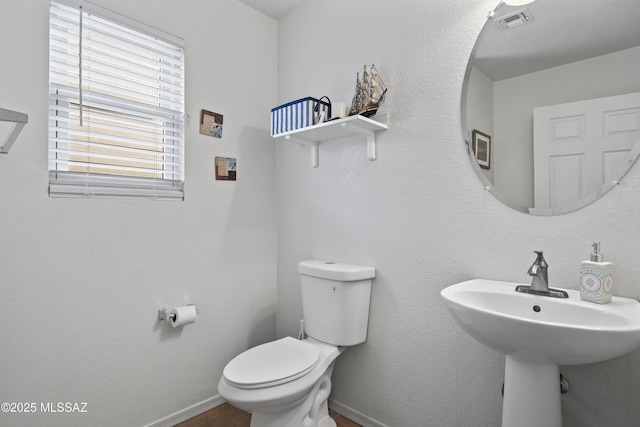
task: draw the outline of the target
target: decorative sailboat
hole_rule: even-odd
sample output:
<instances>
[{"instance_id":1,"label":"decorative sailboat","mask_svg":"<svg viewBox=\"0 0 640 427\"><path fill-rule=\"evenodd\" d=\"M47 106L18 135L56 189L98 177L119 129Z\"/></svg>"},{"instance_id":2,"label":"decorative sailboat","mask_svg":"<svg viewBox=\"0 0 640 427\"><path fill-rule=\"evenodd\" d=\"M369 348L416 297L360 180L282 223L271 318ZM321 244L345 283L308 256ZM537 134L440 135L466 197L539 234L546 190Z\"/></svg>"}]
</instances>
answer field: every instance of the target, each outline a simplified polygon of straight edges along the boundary
<instances>
[{"instance_id":1,"label":"decorative sailboat","mask_svg":"<svg viewBox=\"0 0 640 427\"><path fill-rule=\"evenodd\" d=\"M384 101L387 89L373 64L368 68L366 64L361 73L357 73L355 94L352 103L349 115L355 115L359 114L364 116L369 117L375 114Z\"/></svg>"}]
</instances>

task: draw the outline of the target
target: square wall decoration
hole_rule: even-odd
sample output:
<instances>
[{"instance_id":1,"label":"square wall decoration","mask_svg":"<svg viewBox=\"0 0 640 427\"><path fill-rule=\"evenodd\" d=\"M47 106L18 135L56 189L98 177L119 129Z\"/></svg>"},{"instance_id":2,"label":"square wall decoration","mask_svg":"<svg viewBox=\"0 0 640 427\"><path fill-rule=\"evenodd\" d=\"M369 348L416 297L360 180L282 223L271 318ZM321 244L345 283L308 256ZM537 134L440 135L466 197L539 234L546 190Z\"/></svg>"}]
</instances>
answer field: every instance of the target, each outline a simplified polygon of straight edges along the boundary
<instances>
[{"instance_id":1,"label":"square wall decoration","mask_svg":"<svg viewBox=\"0 0 640 427\"><path fill-rule=\"evenodd\" d=\"M201 134L218 138L222 138L223 122L223 115L202 109L200 119L200 132Z\"/></svg>"},{"instance_id":2,"label":"square wall decoration","mask_svg":"<svg viewBox=\"0 0 640 427\"><path fill-rule=\"evenodd\" d=\"M475 129L472 132L472 149L475 155L477 161L480 167L484 169L490 169L491 165L491 136L488 135Z\"/></svg>"},{"instance_id":3,"label":"square wall decoration","mask_svg":"<svg viewBox=\"0 0 640 427\"><path fill-rule=\"evenodd\" d=\"M222 157L215 157L215 166L216 180L236 181L236 172L237 162L236 158Z\"/></svg>"}]
</instances>

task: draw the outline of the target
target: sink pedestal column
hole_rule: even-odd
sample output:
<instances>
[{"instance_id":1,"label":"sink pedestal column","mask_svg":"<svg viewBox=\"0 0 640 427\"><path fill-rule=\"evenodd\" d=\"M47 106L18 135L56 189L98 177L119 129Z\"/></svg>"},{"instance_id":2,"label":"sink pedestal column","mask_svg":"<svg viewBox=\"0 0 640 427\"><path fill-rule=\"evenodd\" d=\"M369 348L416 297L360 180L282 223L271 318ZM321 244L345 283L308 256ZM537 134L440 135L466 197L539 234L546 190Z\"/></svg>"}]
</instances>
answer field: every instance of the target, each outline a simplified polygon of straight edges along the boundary
<instances>
[{"instance_id":1,"label":"sink pedestal column","mask_svg":"<svg viewBox=\"0 0 640 427\"><path fill-rule=\"evenodd\" d=\"M534 363L520 360L507 355L505 366L505 378L502 421L502 427L562 427L560 378L558 364Z\"/></svg>"}]
</instances>

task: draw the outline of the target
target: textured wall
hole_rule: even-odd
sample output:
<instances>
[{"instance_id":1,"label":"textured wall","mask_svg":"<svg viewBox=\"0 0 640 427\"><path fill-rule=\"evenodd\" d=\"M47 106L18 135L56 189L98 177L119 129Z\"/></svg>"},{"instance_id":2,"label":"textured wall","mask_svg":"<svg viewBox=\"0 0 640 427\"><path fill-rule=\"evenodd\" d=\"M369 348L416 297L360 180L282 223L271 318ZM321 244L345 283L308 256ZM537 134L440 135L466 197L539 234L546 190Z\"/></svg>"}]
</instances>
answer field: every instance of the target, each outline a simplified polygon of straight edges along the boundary
<instances>
[{"instance_id":1,"label":"textured wall","mask_svg":"<svg viewBox=\"0 0 640 427\"><path fill-rule=\"evenodd\" d=\"M0 0L0 36L4 58L0 73L0 106L29 113L29 122L8 155L0 155L0 323L0 402L87 402L87 414L0 414L1 426L142 426L217 396L217 384L226 363L242 349L274 338L276 285L275 254L276 243L274 145L268 134L268 112L276 99L276 82L276 23L233 0L215 0L180 6L174 1L124 0L95 1L103 6L184 38L186 46L187 112L191 115L186 138L186 200L182 202L157 202L142 200L54 200L47 196L48 0ZM157 308L195 303L200 311L196 322L179 330L156 323ZM203 108L224 114L223 139L216 139L198 134L199 111ZM238 180L234 183L214 180L214 156L238 157Z\"/></svg>"},{"instance_id":2,"label":"textured wall","mask_svg":"<svg viewBox=\"0 0 640 427\"><path fill-rule=\"evenodd\" d=\"M619 186L596 203L577 212L557 217L533 217L508 209L483 190L465 154L460 127L460 93L468 55L494 1L484 0L438 1L326 0L308 2L279 22L278 101L283 102L310 95L350 101L356 73L364 63L375 63L390 90L383 111L391 114L390 130L378 135L379 160L366 161L364 140L354 138L320 144L320 168L309 168L308 149L292 141L277 141L278 233L278 297L277 336L296 335L301 311L296 265L299 260L315 257L375 266L378 273L373 285L368 342L348 350L340 357L334 375L333 399L381 423L399 427L488 427L500 425L503 357L469 338L454 324L438 293L445 286L474 277L528 282L526 271L534 257L532 250L543 250L550 265L551 285L577 289L580 262L588 255L592 240L601 240L606 258L616 264L616 295L638 297L640 230L636 213L640 207L640 167L636 167ZM573 387L562 399L565 427L632 426L640 417L637 401L640 373L640 351L596 365L561 368Z\"/></svg>"}]
</instances>

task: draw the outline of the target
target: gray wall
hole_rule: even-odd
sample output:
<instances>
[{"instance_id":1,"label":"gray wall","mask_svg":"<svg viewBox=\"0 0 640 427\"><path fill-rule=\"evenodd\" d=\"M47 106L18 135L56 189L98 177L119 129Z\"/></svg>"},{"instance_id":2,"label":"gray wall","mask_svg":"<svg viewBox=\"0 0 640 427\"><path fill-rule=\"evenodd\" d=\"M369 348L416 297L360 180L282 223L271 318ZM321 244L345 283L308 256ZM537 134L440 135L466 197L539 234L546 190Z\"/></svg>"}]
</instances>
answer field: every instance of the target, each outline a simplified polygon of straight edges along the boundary
<instances>
[{"instance_id":1,"label":"gray wall","mask_svg":"<svg viewBox=\"0 0 640 427\"><path fill-rule=\"evenodd\" d=\"M531 217L506 208L484 191L466 157L460 127L460 92L468 56L493 2L486 0L417 1L337 0L311 1L277 23L232 0L218 0L176 9L175 2L106 0L97 3L185 38L187 49L187 109L192 118L187 131L187 200L182 203L141 201L57 200L47 198L47 0L0 1L5 58L16 66L0 68L0 106L29 113L31 120L8 155L0 155L1 258L0 263L0 401L45 402L88 401L88 414L55 414L55 422L69 426L163 424L163 418L217 402L217 382L228 359L246 348L277 336L296 335L301 312L297 262L316 257L376 266L368 341L343 353L336 366L332 399L371 421L399 427L497 426L500 419L503 357L472 340L454 324L438 294L441 288L472 277L524 281L535 249L544 250L551 267L551 283L559 287L577 288L579 266L594 239L602 241L604 254L616 267L615 295L638 297L640 232L635 213L640 207L640 170L634 169L616 189L592 206L560 217ZM308 148L291 141L272 141L268 135L268 110L278 103L312 95L350 102L356 72L366 63L375 63L391 91L382 111L391 113L391 129L378 135L379 160L367 162L364 141L358 138L320 144L320 168L310 169ZM562 400L566 427L633 426L640 415L637 402L640 351L594 366L562 367L573 388ZM178 332L155 323L157 308L192 302L199 306L199 320ZM201 107L225 114L223 140L198 135L197 118ZM213 158L218 155L238 157L238 182L213 181ZM0 414L2 426L51 426L53 414ZM175 221L180 225L166 233L157 231Z\"/></svg>"},{"instance_id":2,"label":"gray wall","mask_svg":"<svg viewBox=\"0 0 640 427\"><path fill-rule=\"evenodd\" d=\"M390 112L390 129L378 135L379 160L366 161L364 140L354 138L320 144L320 168L308 167L308 148L291 141L277 142L278 235L278 299L277 336L296 335L301 311L296 262L314 257L374 266L378 273L373 285L368 341L341 354L334 373L333 399L379 423L400 427L493 427L500 424L502 399L503 357L471 339L455 325L438 293L444 287L473 277L526 282L534 250L543 250L550 265L550 281L555 286L577 289L580 263L588 254L592 240L601 240L605 255L616 267L615 295L638 297L640 234L636 213L639 207L640 170L637 166L620 185L596 203L577 212L556 217L532 217L507 208L481 187L466 154L460 127L460 94L467 60L477 36L495 2L487 0L415 1L351 0L310 1L279 22L278 100L284 102L305 96L328 96L334 101L351 99L356 72L365 64L375 63L390 90L382 112ZM562 367L561 371L571 381L572 391L563 397L563 414L566 427L630 426L638 423L640 409L637 404L640 351L611 361L587 366Z\"/></svg>"},{"instance_id":3,"label":"gray wall","mask_svg":"<svg viewBox=\"0 0 640 427\"><path fill-rule=\"evenodd\" d=\"M186 39L187 113L192 117L187 125L185 202L157 202L145 200L80 200L50 199L47 194L48 178L48 0L0 0L0 35L3 59L0 69L0 107L29 113L29 122L8 155L0 155L0 323L0 402L37 402L38 414L0 414L1 426L142 426L186 410L192 405L210 406L216 403L217 384L224 366L233 356L248 347L274 338L276 293L275 247L276 243L274 144L269 135L268 111L276 103L276 22L233 0L191 2L188 8L170 0L101 0L95 3ZM200 313L195 323L178 330L157 323L157 309L195 303ZM198 134L199 113L202 108L225 115L222 140ZM238 180L234 182L215 181L214 156L238 157ZM87 413L47 414L39 412L39 402L87 402Z\"/></svg>"}]
</instances>

